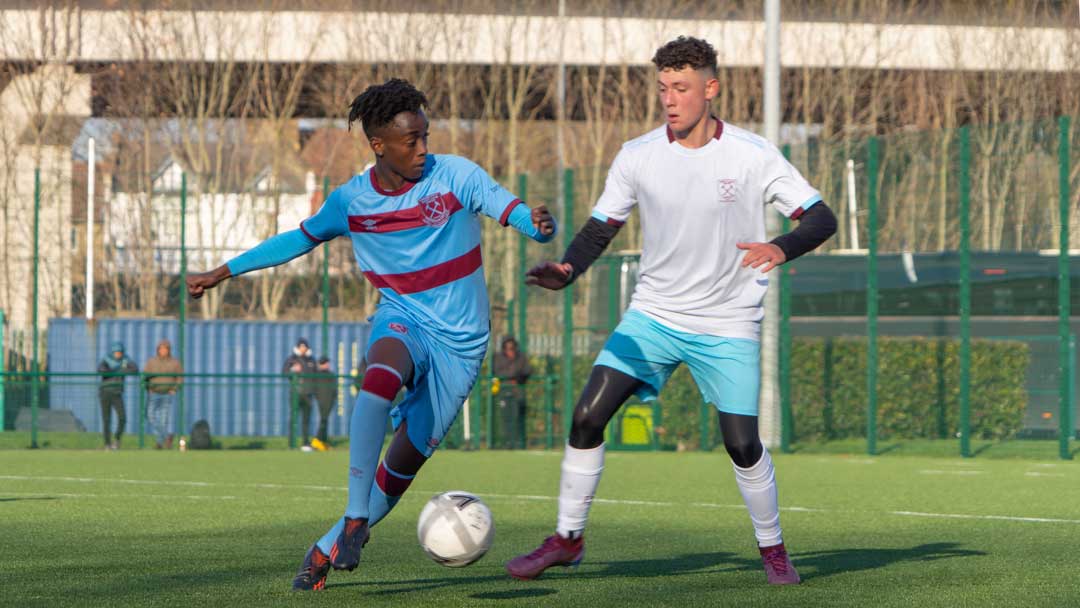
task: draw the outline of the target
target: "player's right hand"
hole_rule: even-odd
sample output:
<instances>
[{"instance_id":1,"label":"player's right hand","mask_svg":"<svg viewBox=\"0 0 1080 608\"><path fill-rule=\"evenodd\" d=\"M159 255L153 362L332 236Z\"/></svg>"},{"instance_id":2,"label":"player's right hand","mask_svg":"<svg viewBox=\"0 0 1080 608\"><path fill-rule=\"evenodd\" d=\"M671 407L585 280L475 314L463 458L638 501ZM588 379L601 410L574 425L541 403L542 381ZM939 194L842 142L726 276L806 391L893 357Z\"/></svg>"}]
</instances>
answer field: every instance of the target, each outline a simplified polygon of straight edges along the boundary
<instances>
[{"instance_id":1,"label":"player's right hand","mask_svg":"<svg viewBox=\"0 0 1080 608\"><path fill-rule=\"evenodd\" d=\"M204 295L205 291L211 289L230 276L227 266L224 265L211 271L189 275L186 280L186 284L189 295L194 299L199 299Z\"/></svg>"},{"instance_id":2,"label":"player's right hand","mask_svg":"<svg viewBox=\"0 0 1080 608\"><path fill-rule=\"evenodd\" d=\"M551 290L559 290L567 286L571 281L573 270L572 266L568 263L545 262L529 270L526 274L527 278L526 283L530 285L536 285Z\"/></svg>"}]
</instances>

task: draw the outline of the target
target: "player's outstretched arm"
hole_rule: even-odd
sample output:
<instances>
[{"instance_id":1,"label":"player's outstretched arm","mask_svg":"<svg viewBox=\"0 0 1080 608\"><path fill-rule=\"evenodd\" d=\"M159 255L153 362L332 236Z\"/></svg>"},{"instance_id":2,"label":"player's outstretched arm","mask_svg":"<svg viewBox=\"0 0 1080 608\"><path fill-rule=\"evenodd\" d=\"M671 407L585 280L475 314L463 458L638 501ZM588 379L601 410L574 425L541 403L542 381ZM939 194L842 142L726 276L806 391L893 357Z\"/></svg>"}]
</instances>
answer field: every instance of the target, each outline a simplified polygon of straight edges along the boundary
<instances>
[{"instance_id":1,"label":"player's outstretched arm","mask_svg":"<svg viewBox=\"0 0 1080 608\"><path fill-rule=\"evenodd\" d=\"M187 279L187 288L190 296L196 299L201 298L205 291L213 288L228 278L256 270L283 264L314 249L318 242L308 237L302 230L298 229L276 235L215 269L207 272L189 275Z\"/></svg>"},{"instance_id":2,"label":"player's outstretched arm","mask_svg":"<svg viewBox=\"0 0 1080 608\"><path fill-rule=\"evenodd\" d=\"M535 267L527 273L527 284L534 285L557 291L567 286L588 269L603 252L618 232L621 225L603 221L591 216L572 241L560 263L546 262Z\"/></svg>"},{"instance_id":3,"label":"player's outstretched arm","mask_svg":"<svg viewBox=\"0 0 1080 608\"><path fill-rule=\"evenodd\" d=\"M764 273L777 266L801 256L817 248L835 233L837 226L835 215L823 202L818 202L805 211L799 218L799 224L790 232L779 236L767 243L738 243L737 248L748 251L740 265L759 269Z\"/></svg>"}]
</instances>

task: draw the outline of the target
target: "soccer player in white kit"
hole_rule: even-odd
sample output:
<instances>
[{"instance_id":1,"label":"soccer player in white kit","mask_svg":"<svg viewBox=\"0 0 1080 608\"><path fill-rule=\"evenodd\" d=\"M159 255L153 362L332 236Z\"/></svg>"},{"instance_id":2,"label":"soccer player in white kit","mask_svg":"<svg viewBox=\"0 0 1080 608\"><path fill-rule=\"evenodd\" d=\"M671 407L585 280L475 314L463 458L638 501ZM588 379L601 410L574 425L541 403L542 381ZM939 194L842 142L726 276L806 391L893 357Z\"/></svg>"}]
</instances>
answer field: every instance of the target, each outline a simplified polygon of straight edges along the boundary
<instances>
[{"instance_id":1,"label":"soccer player in white kit","mask_svg":"<svg viewBox=\"0 0 1080 608\"><path fill-rule=\"evenodd\" d=\"M706 41L681 36L658 49L653 59L658 71L659 93L667 124L626 143L613 161L603 192L589 220L573 240L561 263L547 262L529 271L529 283L550 289L561 289L580 276L608 245L635 206L639 209L643 238L639 279L627 312L598 357L575 409L563 460L556 532L534 551L511 560L506 569L516 579L535 579L551 566L576 566L584 554L583 532L604 464L604 431L611 418L630 395L653 400L677 366L686 362L705 401L716 406L725 447L733 462L736 481L748 510L770 584L796 584L801 581L783 545L773 464L759 437L757 420L760 379L760 331L769 270L819 246L836 231L836 219L820 196L770 141L719 120L710 114L710 101L719 93L716 52ZM800 223L793 231L765 243L766 204Z\"/></svg>"}]
</instances>

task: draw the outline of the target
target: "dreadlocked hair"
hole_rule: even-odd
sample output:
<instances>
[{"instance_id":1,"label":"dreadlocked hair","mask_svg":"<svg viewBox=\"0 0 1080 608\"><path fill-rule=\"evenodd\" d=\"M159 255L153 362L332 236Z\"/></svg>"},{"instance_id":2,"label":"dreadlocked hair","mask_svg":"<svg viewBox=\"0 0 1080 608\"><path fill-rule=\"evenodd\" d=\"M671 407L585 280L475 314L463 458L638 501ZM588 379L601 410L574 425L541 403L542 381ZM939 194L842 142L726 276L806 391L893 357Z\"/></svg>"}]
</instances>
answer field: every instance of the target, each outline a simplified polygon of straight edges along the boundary
<instances>
[{"instance_id":1,"label":"dreadlocked hair","mask_svg":"<svg viewBox=\"0 0 1080 608\"><path fill-rule=\"evenodd\" d=\"M678 38L667 43L657 50L652 60L658 70L671 69L680 70L687 66L696 70L709 69L714 75L717 71L717 54L714 48L707 41L693 37L679 36Z\"/></svg>"},{"instance_id":2,"label":"dreadlocked hair","mask_svg":"<svg viewBox=\"0 0 1080 608\"><path fill-rule=\"evenodd\" d=\"M353 100L348 117L349 130L353 122L359 120L366 135L370 138L374 131L392 122L393 118L400 112L417 112L428 103L425 95L406 80L394 78L378 85L371 85Z\"/></svg>"}]
</instances>

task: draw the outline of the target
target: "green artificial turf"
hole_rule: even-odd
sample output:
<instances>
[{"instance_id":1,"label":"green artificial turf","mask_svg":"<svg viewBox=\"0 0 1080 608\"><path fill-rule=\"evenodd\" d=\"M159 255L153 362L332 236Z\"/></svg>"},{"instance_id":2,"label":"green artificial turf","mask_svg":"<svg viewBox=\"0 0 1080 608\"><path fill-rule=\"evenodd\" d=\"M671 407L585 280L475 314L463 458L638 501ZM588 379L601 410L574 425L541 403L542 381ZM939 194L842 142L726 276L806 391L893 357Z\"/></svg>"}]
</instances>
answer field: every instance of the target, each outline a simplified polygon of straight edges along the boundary
<instances>
[{"instance_id":1,"label":"green artificial turf","mask_svg":"<svg viewBox=\"0 0 1080 608\"><path fill-rule=\"evenodd\" d=\"M332 524L344 507L347 452L340 449L327 453L269 450L190 452L67 450L11 450L0 452L0 578L4 605L223 606L602 606L1077 606L1075 573L1080 566L1075 547L1080 537L1080 464L1050 460L867 457L804 452L775 456L786 542L805 581L799 588L766 586L750 524L728 461L722 453L610 453L587 533L586 559L577 571L558 570L532 583L508 579L503 570L504 561L537 545L554 527L560 452L443 452L430 461L390 518L375 527L360 568L352 573L331 573L326 590L315 594L290 594L289 583L308 546ZM425 500L436 492L457 489L478 493L492 508L497 526L495 546L480 563L458 570L436 566L417 547L414 522Z\"/></svg>"}]
</instances>

